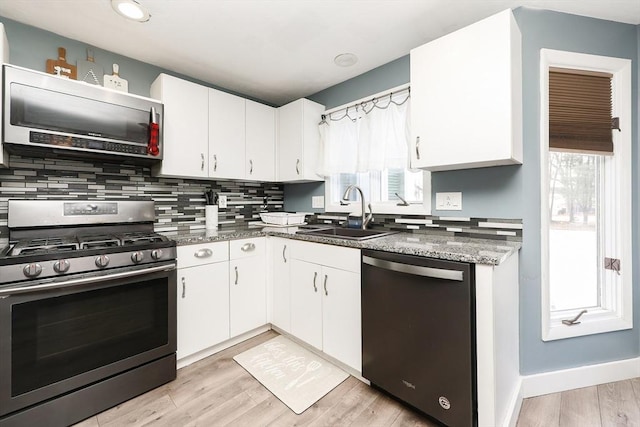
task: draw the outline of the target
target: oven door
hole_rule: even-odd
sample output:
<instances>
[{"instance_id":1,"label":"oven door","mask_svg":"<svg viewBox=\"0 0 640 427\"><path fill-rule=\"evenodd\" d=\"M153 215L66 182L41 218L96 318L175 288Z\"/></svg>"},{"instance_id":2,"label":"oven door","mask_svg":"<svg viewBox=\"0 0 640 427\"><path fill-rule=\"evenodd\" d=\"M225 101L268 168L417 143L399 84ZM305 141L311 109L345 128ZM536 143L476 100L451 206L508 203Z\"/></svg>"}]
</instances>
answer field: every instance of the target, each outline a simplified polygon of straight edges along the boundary
<instances>
[{"instance_id":1,"label":"oven door","mask_svg":"<svg viewBox=\"0 0 640 427\"><path fill-rule=\"evenodd\" d=\"M59 283L42 283L10 289L0 289L0 416L80 388L176 352L176 279L175 262L164 266L148 267L132 271L124 269L100 276L71 278Z\"/></svg>"}]
</instances>

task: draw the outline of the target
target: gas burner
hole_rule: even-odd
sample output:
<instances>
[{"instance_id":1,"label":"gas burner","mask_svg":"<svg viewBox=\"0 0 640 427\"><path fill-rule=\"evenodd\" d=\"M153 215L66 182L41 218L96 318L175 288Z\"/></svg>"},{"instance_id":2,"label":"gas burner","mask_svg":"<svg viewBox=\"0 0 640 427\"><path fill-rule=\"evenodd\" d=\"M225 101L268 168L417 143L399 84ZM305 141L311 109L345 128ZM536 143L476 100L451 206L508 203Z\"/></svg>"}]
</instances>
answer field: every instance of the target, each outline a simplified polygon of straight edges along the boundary
<instances>
[{"instance_id":1,"label":"gas burner","mask_svg":"<svg viewBox=\"0 0 640 427\"><path fill-rule=\"evenodd\" d=\"M64 252L78 250L79 248L78 242L72 238L52 237L54 238L40 238L22 241L17 242L10 253L11 256L22 255L27 255L46 254L54 252Z\"/></svg>"},{"instance_id":2,"label":"gas burner","mask_svg":"<svg viewBox=\"0 0 640 427\"><path fill-rule=\"evenodd\" d=\"M165 236L153 233L127 233L119 236L121 241L122 246L134 245L147 243L151 243L162 242L168 240Z\"/></svg>"},{"instance_id":3,"label":"gas burner","mask_svg":"<svg viewBox=\"0 0 640 427\"><path fill-rule=\"evenodd\" d=\"M114 235L85 235L77 237L80 244L79 249L98 249L116 247L121 245L120 239Z\"/></svg>"}]
</instances>

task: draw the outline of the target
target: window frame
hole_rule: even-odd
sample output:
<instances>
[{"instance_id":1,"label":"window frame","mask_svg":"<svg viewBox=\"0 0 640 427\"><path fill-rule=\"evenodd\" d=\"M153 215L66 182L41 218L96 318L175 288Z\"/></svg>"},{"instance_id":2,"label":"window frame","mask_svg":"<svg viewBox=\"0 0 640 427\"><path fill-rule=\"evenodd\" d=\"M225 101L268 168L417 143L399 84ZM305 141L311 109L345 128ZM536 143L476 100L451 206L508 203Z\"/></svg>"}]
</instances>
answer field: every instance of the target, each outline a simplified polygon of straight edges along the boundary
<instances>
[{"instance_id":1,"label":"window frame","mask_svg":"<svg viewBox=\"0 0 640 427\"><path fill-rule=\"evenodd\" d=\"M625 59L547 49L541 49L540 58L540 171L541 193L541 314L542 341L548 341L633 328L632 298L633 271L632 242L624 233L632 230L632 143L631 60ZM579 324L569 326L562 324L562 320L575 317L581 309L551 312L550 300L549 261L549 220L548 216L549 198L548 154L549 150L549 79L548 75L550 67L570 68L612 73L612 85L613 117L620 117L622 131L613 133L614 155L611 160L613 168L609 168L613 182L608 186L616 191L609 195L617 200L618 210L615 223L609 226L615 227L614 247L610 253L621 259L621 269L622 275L610 284L603 283L602 296L600 306L581 316ZM612 215L610 199L608 204L605 200L605 208L609 210L605 215Z\"/></svg>"},{"instance_id":2,"label":"window frame","mask_svg":"<svg viewBox=\"0 0 640 427\"><path fill-rule=\"evenodd\" d=\"M410 203L409 206L398 206L396 201L382 202L371 202L372 210L374 214L396 214L419 215L431 215L431 173L422 169L423 179L423 198L422 203ZM332 203L332 192L331 178L326 176L325 183L325 212L349 213L360 210L361 204L358 195L358 200L347 205L343 205ZM370 202L368 199L366 203Z\"/></svg>"}]
</instances>

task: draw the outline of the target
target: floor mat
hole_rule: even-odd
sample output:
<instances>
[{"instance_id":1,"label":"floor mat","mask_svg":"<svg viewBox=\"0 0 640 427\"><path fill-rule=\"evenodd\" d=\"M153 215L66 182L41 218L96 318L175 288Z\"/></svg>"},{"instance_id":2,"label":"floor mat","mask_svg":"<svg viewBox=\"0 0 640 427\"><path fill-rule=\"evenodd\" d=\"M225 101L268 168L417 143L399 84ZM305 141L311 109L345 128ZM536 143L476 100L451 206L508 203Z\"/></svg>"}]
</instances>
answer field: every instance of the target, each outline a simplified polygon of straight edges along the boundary
<instances>
[{"instance_id":1,"label":"floor mat","mask_svg":"<svg viewBox=\"0 0 640 427\"><path fill-rule=\"evenodd\" d=\"M278 336L258 346L244 352L233 358L237 362L279 399L296 413L300 414L350 376L347 373L283 336Z\"/></svg>"}]
</instances>

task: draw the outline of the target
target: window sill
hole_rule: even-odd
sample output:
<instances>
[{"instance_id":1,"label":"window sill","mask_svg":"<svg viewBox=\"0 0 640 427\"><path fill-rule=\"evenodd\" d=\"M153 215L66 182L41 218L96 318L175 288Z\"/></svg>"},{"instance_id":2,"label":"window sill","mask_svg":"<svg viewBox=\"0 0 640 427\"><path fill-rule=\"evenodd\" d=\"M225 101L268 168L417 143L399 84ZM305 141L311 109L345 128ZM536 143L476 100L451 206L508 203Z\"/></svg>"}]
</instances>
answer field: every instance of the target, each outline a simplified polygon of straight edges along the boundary
<instances>
[{"instance_id":1,"label":"window sill","mask_svg":"<svg viewBox=\"0 0 640 427\"><path fill-rule=\"evenodd\" d=\"M548 320L549 326L543 329L542 341L552 341L562 339L610 332L622 330L632 329L633 323L631 316L627 318L611 311L601 309L597 309L585 314L579 319L580 323L570 326L562 324L562 319L574 318L576 313L572 315L555 316Z\"/></svg>"},{"instance_id":2,"label":"window sill","mask_svg":"<svg viewBox=\"0 0 640 427\"><path fill-rule=\"evenodd\" d=\"M399 206L395 204L372 204L373 214L419 215L431 215L430 211L423 203L409 204L409 206ZM357 212L360 216L361 206L360 200L356 202L352 202L348 205L330 204L325 204L325 212L334 212L347 213Z\"/></svg>"}]
</instances>

